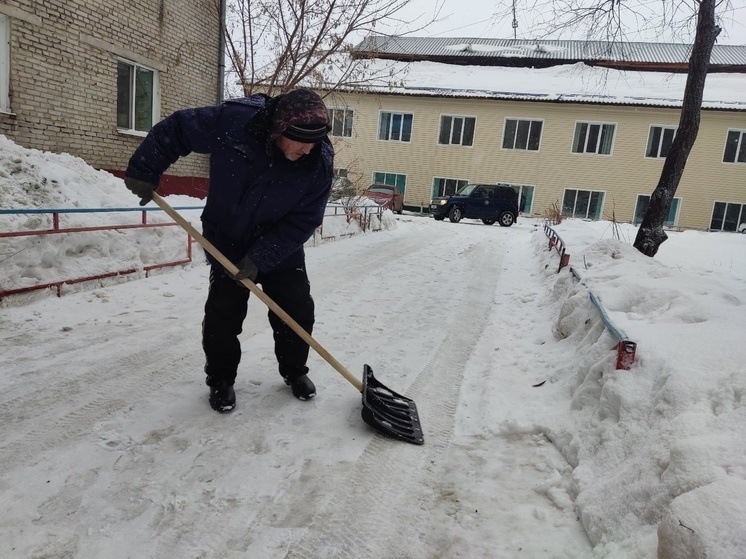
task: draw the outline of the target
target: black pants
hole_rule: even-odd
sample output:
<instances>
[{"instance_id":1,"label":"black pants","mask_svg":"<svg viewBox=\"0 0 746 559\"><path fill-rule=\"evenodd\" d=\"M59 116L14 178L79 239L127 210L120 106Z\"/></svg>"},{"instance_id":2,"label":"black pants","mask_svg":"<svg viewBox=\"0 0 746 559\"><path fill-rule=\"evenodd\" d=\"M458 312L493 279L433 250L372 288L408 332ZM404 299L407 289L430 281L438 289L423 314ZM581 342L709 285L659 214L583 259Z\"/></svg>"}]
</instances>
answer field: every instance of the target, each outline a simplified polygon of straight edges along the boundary
<instances>
[{"instance_id":1,"label":"black pants","mask_svg":"<svg viewBox=\"0 0 746 559\"><path fill-rule=\"evenodd\" d=\"M210 283L202 329L203 338L202 343L206 358L205 370L208 385L234 384L242 352L238 338L247 313L250 291L230 277L221 266L213 265L210 274ZM314 322L314 303L310 293L310 287L305 267L268 274L260 274L257 280L266 294L303 327L311 335ZM309 371L306 365L310 347L270 310L268 316L274 335L275 353L282 377L294 378L305 374Z\"/></svg>"}]
</instances>

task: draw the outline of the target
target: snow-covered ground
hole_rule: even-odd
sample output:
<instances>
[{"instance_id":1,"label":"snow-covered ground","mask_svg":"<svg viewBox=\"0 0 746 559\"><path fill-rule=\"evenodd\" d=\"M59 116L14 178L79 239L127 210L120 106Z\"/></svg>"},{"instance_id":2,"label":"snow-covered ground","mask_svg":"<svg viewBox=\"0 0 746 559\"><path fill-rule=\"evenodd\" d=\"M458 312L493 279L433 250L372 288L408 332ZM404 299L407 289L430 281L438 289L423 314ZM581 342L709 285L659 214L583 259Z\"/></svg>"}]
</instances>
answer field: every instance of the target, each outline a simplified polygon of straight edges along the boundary
<instances>
[{"instance_id":1,"label":"snow-covered ground","mask_svg":"<svg viewBox=\"0 0 746 559\"><path fill-rule=\"evenodd\" d=\"M199 332L209 272L198 252L192 265L112 285L77 290L58 298L4 301L0 323L0 558L318 557L635 559L746 556L746 475L744 343L746 339L746 235L694 232L672 233L654 260L631 249L634 227L621 225L615 240L610 223L570 220L557 226L581 282L566 269L557 274L558 254L549 249L539 221L523 219L509 229L467 220L457 225L414 215L387 216L383 230L307 247L308 268L317 309L316 339L357 376L367 362L382 382L416 401L426 437L423 447L393 441L373 432L360 418L360 395L315 353L309 363L319 396L308 402L295 401L276 371L265 308L253 298L242 337L244 353L237 380L238 407L224 416L208 408ZM4 240L0 247L0 287L44 283L57 275L172 260L185 238L175 229ZM68 156L22 150L0 136L0 207L135 207L137 201L119 181ZM599 296L615 325L637 344L637 359L630 371L615 371L615 343L589 299L589 289ZM0 216L0 231L46 226L29 218ZM76 214L78 226L129 214ZM174 206L200 205L198 200L168 197ZM333 233L344 219L334 218L324 228ZM197 211L186 211L191 222L199 224Z\"/></svg>"}]
</instances>

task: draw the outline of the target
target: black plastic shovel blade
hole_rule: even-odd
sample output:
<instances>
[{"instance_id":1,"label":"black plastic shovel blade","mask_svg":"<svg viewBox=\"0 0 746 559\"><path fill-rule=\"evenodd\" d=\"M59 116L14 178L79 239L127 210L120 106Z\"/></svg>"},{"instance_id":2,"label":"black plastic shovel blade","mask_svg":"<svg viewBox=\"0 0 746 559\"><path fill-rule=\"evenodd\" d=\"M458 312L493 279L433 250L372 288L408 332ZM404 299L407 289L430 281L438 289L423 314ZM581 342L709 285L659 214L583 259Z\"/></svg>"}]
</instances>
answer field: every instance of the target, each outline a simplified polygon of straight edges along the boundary
<instances>
[{"instance_id":1,"label":"black plastic shovel blade","mask_svg":"<svg viewBox=\"0 0 746 559\"><path fill-rule=\"evenodd\" d=\"M420 445L425 443L415 402L392 391L377 380L374 376L371 367L364 364L362 399L363 406L362 417L366 423L385 435L407 442Z\"/></svg>"}]
</instances>

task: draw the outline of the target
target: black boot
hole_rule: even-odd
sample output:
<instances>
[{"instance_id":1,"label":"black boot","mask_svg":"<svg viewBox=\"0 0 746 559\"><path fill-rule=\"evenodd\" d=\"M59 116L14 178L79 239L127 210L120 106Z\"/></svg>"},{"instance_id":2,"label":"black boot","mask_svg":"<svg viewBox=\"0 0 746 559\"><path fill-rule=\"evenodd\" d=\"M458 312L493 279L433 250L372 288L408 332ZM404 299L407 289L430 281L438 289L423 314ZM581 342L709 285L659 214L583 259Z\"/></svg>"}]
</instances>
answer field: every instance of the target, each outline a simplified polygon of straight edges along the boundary
<instances>
[{"instance_id":1,"label":"black boot","mask_svg":"<svg viewBox=\"0 0 746 559\"><path fill-rule=\"evenodd\" d=\"M284 377L285 383L291 387L293 395L298 399L304 401L315 397L316 391L314 383L305 374L298 377L292 378Z\"/></svg>"},{"instance_id":2,"label":"black boot","mask_svg":"<svg viewBox=\"0 0 746 559\"><path fill-rule=\"evenodd\" d=\"M212 408L216 411L223 413L229 412L235 408L236 402L235 392L232 385L220 384L219 385L210 387L210 391L209 402Z\"/></svg>"}]
</instances>

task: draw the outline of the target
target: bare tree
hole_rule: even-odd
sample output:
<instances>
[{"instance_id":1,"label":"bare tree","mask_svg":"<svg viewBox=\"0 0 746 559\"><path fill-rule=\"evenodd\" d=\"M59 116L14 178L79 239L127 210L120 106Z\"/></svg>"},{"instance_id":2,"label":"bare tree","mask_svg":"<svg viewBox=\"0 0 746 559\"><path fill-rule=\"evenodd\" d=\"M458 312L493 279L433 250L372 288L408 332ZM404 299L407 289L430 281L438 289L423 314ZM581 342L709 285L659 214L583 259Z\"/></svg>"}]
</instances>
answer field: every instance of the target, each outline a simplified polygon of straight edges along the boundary
<instances>
[{"instance_id":1,"label":"bare tree","mask_svg":"<svg viewBox=\"0 0 746 559\"><path fill-rule=\"evenodd\" d=\"M437 19L443 0L438 0L431 20L418 22L405 22L399 16L414 0L228 0L225 32L227 52L231 67L227 74L229 91L235 91L234 84L239 84L242 95L249 95L257 91L273 95L301 85L331 88L341 85L362 85L372 75L371 61L355 59L348 55L355 43L382 26L392 30L405 29L409 32L421 30Z\"/></svg>"},{"instance_id":2,"label":"bare tree","mask_svg":"<svg viewBox=\"0 0 746 559\"><path fill-rule=\"evenodd\" d=\"M679 125L675 138L664 163L659 181L651 196L650 203L639 229L633 246L647 256L653 257L667 237L663 228L668 212L686 165L688 157L698 135L703 94L711 53L720 29L715 22L715 12L716 0L699 0L696 34L690 57L688 74L685 88Z\"/></svg>"},{"instance_id":3,"label":"bare tree","mask_svg":"<svg viewBox=\"0 0 746 559\"><path fill-rule=\"evenodd\" d=\"M544 6L542 19L531 21L531 27L545 38L571 31L576 34L581 29L589 39L599 39L623 46L628 40L627 30L644 31L669 40L687 38L692 21L696 19L696 25L678 130L663 166L659 181L651 196L650 202L633 245L646 256L654 256L667 237L663 227L690 153L698 134L703 93L712 49L721 30L716 23L716 10L728 11L730 7L730 0L662 0L653 3L642 0L548 0L544 2L538 0L533 7ZM503 7L503 16L509 8Z\"/></svg>"},{"instance_id":4,"label":"bare tree","mask_svg":"<svg viewBox=\"0 0 746 559\"><path fill-rule=\"evenodd\" d=\"M533 4L533 12L528 12L530 19L530 31L541 38L559 37L569 32L576 38L580 32L590 40L601 40L619 45L629 41L628 31L633 31L637 36L641 33L670 40L685 42L688 38L687 24L694 14L690 3L678 0L660 0L656 2L649 2L645 0L551 0L547 1L537 0ZM501 14L507 16L507 7ZM695 3L700 0L690 0Z\"/></svg>"}]
</instances>

